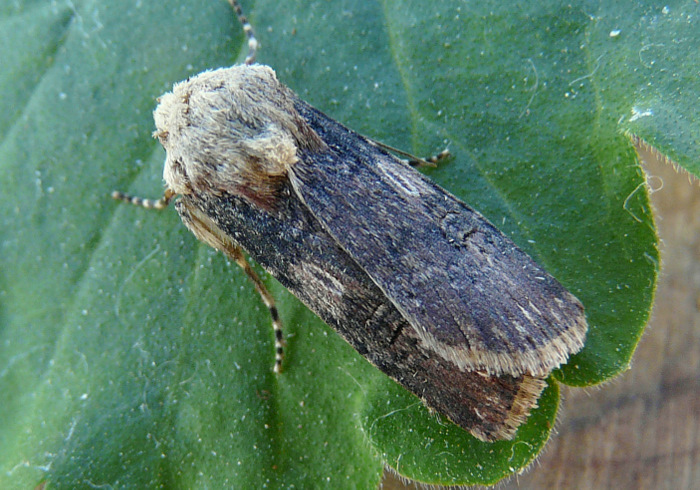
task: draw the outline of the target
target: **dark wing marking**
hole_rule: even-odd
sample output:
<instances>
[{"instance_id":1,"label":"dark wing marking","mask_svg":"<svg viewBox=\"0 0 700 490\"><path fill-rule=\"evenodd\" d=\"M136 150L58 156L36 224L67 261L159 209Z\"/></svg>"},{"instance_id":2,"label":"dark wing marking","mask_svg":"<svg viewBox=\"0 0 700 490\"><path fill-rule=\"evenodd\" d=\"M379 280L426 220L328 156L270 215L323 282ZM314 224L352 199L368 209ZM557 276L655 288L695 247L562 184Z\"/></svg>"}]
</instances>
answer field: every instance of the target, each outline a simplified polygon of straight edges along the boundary
<instances>
[{"instance_id":1,"label":"dark wing marking","mask_svg":"<svg viewBox=\"0 0 700 490\"><path fill-rule=\"evenodd\" d=\"M545 376L582 347L587 327L581 303L481 215L416 171L363 137L349 130L298 99L296 109L328 146L328 151L303 152L290 171L290 179L296 191L325 229L367 273L410 323L425 346L464 369L477 369L497 374Z\"/></svg>"}]
</instances>

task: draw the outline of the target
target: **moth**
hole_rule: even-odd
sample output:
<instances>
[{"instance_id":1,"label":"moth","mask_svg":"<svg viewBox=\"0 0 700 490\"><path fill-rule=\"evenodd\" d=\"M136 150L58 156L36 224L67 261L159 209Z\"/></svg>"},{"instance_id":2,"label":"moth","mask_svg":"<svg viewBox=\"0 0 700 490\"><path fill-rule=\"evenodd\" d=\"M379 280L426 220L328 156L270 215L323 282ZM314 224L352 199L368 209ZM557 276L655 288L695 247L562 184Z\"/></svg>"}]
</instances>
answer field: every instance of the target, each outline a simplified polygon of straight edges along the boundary
<instances>
[{"instance_id":1,"label":"moth","mask_svg":"<svg viewBox=\"0 0 700 490\"><path fill-rule=\"evenodd\" d=\"M270 310L276 339L276 372L282 367L284 343L280 319L271 296L245 259L242 249L295 295L369 361L428 405L484 442L512 438L536 404L550 373L583 347L587 328L583 305L488 220L380 144L349 129L307 104L278 80L272 68L254 63L257 44L253 30L235 1L230 0L247 34L250 53L244 64L205 72L174 86L173 91L162 96L154 113L157 137L167 152L163 176L167 187L162 199L150 202L115 191L113 197L152 208L164 208L177 195L175 206L182 220L198 239L225 253L243 267Z\"/></svg>"}]
</instances>

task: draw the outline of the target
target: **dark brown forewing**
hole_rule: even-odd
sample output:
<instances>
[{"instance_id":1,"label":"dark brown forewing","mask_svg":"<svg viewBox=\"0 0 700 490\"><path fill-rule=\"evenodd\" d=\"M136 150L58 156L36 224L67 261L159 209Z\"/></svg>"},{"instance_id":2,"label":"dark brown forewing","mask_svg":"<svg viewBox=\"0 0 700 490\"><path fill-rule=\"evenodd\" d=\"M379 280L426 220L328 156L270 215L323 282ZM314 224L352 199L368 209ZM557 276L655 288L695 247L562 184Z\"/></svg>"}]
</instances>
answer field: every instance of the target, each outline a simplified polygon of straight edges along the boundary
<instances>
[{"instance_id":1,"label":"dark brown forewing","mask_svg":"<svg viewBox=\"0 0 700 490\"><path fill-rule=\"evenodd\" d=\"M365 139L298 100L295 107L328 146L328 151L303 153L292 169L290 179L301 198L326 230L364 270L410 323L426 347L465 368L483 370L496 374L545 376L583 346L586 324L581 304L515 244L479 214L412 168Z\"/></svg>"},{"instance_id":2,"label":"dark brown forewing","mask_svg":"<svg viewBox=\"0 0 700 490\"><path fill-rule=\"evenodd\" d=\"M367 275L322 227L289 187L281 189L275 211L266 211L237 196L205 194L197 196L183 196L176 206L185 224L194 229L209 243L215 243L222 234L239 244L261 265L327 323L334 328L361 354L385 373L422 399L426 404L482 440L510 439L534 406L545 384L543 380L524 376L490 376L485 373L461 370L453 364L424 347L407 321Z\"/></svg>"}]
</instances>

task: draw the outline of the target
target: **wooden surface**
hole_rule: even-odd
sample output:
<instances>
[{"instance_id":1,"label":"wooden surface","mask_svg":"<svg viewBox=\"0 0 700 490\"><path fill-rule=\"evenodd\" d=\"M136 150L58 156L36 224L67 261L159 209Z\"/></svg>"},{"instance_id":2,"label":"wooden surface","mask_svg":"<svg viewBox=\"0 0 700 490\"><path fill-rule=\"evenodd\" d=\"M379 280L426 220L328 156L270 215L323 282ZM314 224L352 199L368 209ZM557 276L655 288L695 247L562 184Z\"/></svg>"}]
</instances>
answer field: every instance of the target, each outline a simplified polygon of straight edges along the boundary
<instances>
[{"instance_id":1,"label":"wooden surface","mask_svg":"<svg viewBox=\"0 0 700 490\"><path fill-rule=\"evenodd\" d=\"M574 488L579 489L700 489L700 187L697 182L690 183L687 175L676 173L670 165L647 161L651 187L657 189L651 197L657 212L657 223L662 241L662 269L652 319L639 345L630 370L603 386L584 389L562 388L563 399L557 425L558 433L553 435L543 454L526 472L499 486L506 489ZM414 488L390 478L385 481L384 489Z\"/></svg>"}]
</instances>

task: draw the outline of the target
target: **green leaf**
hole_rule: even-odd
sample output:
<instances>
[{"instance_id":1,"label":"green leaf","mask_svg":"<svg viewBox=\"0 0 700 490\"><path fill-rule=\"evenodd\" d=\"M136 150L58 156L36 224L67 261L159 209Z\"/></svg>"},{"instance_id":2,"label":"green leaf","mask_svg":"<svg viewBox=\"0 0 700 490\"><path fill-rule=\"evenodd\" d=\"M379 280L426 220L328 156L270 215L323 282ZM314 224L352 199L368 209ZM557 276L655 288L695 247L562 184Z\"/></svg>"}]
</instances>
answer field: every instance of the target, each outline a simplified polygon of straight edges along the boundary
<instances>
[{"instance_id":1,"label":"green leaf","mask_svg":"<svg viewBox=\"0 0 700 490\"><path fill-rule=\"evenodd\" d=\"M628 14L615 19L616 30L610 32L616 36L616 49L597 48L597 65L613 75L607 80L608 90L615 93L616 97L605 97L611 111L620 115L618 122L620 129L652 146L664 156L696 176L700 176L700 120L697 109L700 102L700 63L697 56L700 7L697 2L678 2L662 5L632 4ZM612 24L602 16L597 16L591 30L594 40L604 39Z\"/></svg>"},{"instance_id":2,"label":"green leaf","mask_svg":"<svg viewBox=\"0 0 700 490\"><path fill-rule=\"evenodd\" d=\"M427 410L419 400L372 367L278 284L265 278L277 299L288 339L285 373L273 376L273 337L267 312L239 268L191 237L172 209L159 214L110 201L113 188L158 198L164 153L150 135L156 98L180 80L204 70L239 62L247 49L242 31L226 2L27 1L1 5L0 196L0 487L30 488L44 480L57 487L77 488L99 485L142 487L377 487L385 463L404 475L434 484L492 483L528 464L546 442L556 414L559 393L554 380L516 440L486 444ZM697 5L691 0L666 5L601 6L597 3L375 2L260 2L244 4L263 46L258 60L275 68L281 81L319 109L368 136L418 154L431 154L447 145L456 157L428 174L492 220L584 302L591 327L586 346L555 377L573 386L599 383L626 369L650 312L658 268L657 240L643 175L625 132L635 133L692 171L697 171Z\"/></svg>"}]
</instances>

